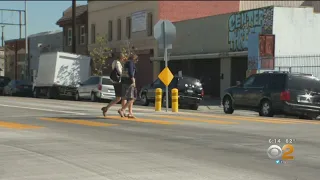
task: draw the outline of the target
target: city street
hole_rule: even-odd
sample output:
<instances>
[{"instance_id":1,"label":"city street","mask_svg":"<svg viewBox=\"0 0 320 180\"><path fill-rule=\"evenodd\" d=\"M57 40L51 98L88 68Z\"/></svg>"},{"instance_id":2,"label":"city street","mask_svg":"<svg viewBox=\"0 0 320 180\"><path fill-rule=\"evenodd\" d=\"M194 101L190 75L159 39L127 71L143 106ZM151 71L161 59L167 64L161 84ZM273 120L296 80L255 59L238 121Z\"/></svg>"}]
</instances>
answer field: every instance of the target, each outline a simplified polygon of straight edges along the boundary
<instances>
[{"instance_id":1,"label":"city street","mask_svg":"<svg viewBox=\"0 0 320 180\"><path fill-rule=\"evenodd\" d=\"M155 112L152 107L135 106L136 119L121 118L116 111L120 106L112 107L107 117L103 117L100 109L105 104L99 103L70 101L0 96L0 180L44 180L48 179L61 180L79 179L84 180L204 180L319 180L320 174L320 121L316 121L284 118L264 118L237 111L232 115L223 114L222 109L209 112L182 110L178 113L166 112ZM276 164L275 160L268 159L267 150L270 145L269 139L281 139L280 147L286 144L286 139L292 139L294 149L294 159L282 164Z\"/></svg>"}]
</instances>

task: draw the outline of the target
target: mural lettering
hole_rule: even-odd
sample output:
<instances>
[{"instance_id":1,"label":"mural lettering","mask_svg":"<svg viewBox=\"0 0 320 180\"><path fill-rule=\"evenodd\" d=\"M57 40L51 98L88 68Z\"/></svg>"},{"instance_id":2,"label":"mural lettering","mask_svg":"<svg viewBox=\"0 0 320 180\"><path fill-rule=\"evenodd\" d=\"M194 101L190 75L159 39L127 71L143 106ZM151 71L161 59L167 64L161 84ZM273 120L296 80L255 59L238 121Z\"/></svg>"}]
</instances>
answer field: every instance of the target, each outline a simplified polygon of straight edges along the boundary
<instances>
[{"instance_id":1,"label":"mural lettering","mask_svg":"<svg viewBox=\"0 0 320 180\"><path fill-rule=\"evenodd\" d=\"M231 15L229 19L228 26L229 33L228 42L230 46L230 50L233 51L247 51L248 49L248 40L249 34L254 32L260 34L272 34L273 16L273 7L266 7L268 8L259 9L248 11L238 13Z\"/></svg>"}]
</instances>

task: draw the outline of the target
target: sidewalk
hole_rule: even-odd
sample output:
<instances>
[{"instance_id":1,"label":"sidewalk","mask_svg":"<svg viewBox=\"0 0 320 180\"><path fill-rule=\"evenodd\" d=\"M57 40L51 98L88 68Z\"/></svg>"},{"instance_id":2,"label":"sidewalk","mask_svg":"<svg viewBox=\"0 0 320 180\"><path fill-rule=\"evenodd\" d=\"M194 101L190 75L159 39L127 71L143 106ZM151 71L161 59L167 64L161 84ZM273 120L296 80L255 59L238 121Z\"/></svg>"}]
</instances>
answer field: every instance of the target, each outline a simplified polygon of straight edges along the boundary
<instances>
[{"instance_id":1,"label":"sidewalk","mask_svg":"<svg viewBox=\"0 0 320 180\"><path fill-rule=\"evenodd\" d=\"M203 111L210 110L214 110L221 109L222 111L221 100L218 98L204 97L204 98L201 102L198 110Z\"/></svg>"}]
</instances>

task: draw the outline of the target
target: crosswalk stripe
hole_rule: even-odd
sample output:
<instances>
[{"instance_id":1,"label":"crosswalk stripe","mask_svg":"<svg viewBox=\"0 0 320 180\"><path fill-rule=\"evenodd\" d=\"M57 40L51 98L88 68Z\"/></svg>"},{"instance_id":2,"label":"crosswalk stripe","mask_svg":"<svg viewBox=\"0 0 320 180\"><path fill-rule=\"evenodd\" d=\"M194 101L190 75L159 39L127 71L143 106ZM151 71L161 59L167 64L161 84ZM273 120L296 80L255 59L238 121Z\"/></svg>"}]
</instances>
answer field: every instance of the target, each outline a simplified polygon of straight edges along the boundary
<instances>
[{"instance_id":1,"label":"crosswalk stripe","mask_svg":"<svg viewBox=\"0 0 320 180\"><path fill-rule=\"evenodd\" d=\"M129 121L138 122L149 123L158 124L167 125L171 125L180 124L178 123L168 121L158 120L151 119L139 118L130 118L124 117L122 118L118 116L108 116L104 117L102 116L98 118L100 118L114 120L118 120Z\"/></svg>"},{"instance_id":2,"label":"crosswalk stripe","mask_svg":"<svg viewBox=\"0 0 320 180\"><path fill-rule=\"evenodd\" d=\"M57 122L67 123L74 124L89 126L101 127L105 127L114 126L118 124L113 124L98 122L85 120L73 119L54 118L38 118L41 120Z\"/></svg>"},{"instance_id":3,"label":"crosswalk stripe","mask_svg":"<svg viewBox=\"0 0 320 180\"><path fill-rule=\"evenodd\" d=\"M0 121L0 127L6 128L17 129L35 129L42 128L44 127L31 125L17 123L9 122Z\"/></svg>"},{"instance_id":4,"label":"crosswalk stripe","mask_svg":"<svg viewBox=\"0 0 320 180\"><path fill-rule=\"evenodd\" d=\"M174 117L184 117L189 118L191 116L195 117L194 116L210 118L215 119L221 119L236 120L243 121L258 122L263 123L280 124L294 124L294 122L277 121L262 119L255 118L255 119L247 117L242 116L244 117L238 116L240 117L229 116L209 115L202 114L198 114L194 113L195 114L187 113L188 117L185 116L185 114L179 114L179 116L175 115L171 115Z\"/></svg>"},{"instance_id":5,"label":"crosswalk stripe","mask_svg":"<svg viewBox=\"0 0 320 180\"><path fill-rule=\"evenodd\" d=\"M154 115L158 117L170 119L177 120L189 121L200 122L210 123L219 124L240 124L237 122L224 121L214 120L205 120L197 118L193 118L185 117L177 116L161 115Z\"/></svg>"}]
</instances>

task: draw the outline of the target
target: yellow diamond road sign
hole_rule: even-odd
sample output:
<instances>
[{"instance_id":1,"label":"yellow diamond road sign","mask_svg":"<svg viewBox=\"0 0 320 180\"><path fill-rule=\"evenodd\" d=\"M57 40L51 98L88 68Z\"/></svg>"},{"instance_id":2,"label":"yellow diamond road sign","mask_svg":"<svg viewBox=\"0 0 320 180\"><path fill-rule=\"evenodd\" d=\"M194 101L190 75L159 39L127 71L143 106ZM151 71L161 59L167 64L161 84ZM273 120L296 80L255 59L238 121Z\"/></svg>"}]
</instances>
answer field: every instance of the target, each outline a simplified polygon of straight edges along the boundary
<instances>
[{"instance_id":1,"label":"yellow diamond road sign","mask_svg":"<svg viewBox=\"0 0 320 180\"><path fill-rule=\"evenodd\" d=\"M158 77L164 84L164 85L168 86L171 82L174 76L173 75L168 67L164 68L160 74L159 73Z\"/></svg>"}]
</instances>

